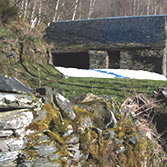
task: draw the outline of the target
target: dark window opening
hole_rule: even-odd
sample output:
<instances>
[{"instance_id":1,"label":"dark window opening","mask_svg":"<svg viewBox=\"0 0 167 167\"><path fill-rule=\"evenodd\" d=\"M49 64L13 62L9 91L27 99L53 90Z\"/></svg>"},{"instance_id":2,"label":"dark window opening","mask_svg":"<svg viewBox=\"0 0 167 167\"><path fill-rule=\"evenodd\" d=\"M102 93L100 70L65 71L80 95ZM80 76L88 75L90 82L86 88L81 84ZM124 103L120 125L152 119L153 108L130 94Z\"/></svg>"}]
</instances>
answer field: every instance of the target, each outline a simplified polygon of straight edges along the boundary
<instances>
[{"instance_id":1,"label":"dark window opening","mask_svg":"<svg viewBox=\"0 0 167 167\"><path fill-rule=\"evenodd\" d=\"M109 59L109 68L118 69L120 68L120 51L108 51Z\"/></svg>"},{"instance_id":2,"label":"dark window opening","mask_svg":"<svg viewBox=\"0 0 167 167\"><path fill-rule=\"evenodd\" d=\"M75 53L58 53L60 54L53 53L53 62L55 66L68 67L76 68L85 69L89 69L89 56L88 52L79 52Z\"/></svg>"}]
</instances>

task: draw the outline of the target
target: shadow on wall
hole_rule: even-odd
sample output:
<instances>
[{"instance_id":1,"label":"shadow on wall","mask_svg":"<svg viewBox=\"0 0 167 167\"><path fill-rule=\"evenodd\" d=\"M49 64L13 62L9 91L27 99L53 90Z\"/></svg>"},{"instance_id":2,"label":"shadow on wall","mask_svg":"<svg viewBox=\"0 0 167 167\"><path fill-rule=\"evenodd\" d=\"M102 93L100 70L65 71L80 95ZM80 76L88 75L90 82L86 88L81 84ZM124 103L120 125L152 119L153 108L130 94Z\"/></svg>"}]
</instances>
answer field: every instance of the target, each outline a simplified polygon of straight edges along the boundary
<instances>
[{"instance_id":1,"label":"shadow on wall","mask_svg":"<svg viewBox=\"0 0 167 167\"><path fill-rule=\"evenodd\" d=\"M167 152L167 122L166 124L167 117L167 113L160 113L154 117L153 121L156 126L156 131L157 129L158 134L160 134L160 138L162 143L161 143L163 146L164 151Z\"/></svg>"},{"instance_id":2,"label":"shadow on wall","mask_svg":"<svg viewBox=\"0 0 167 167\"><path fill-rule=\"evenodd\" d=\"M80 52L78 53L52 53L53 57L53 62L54 66L69 67L76 68L85 69L89 69L89 56L88 52Z\"/></svg>"},{"instance_id":3,"label":"shadow on wall","mask_svg":"<svg viewBox=\"0 0 167 167\"><path fill-rule=\"evenodd\" d=\"M64 53L52 53L54 66L69 67L83 69L88 69L92 68L101 69L105 68L110 69L123 69L140 70L144 70L158 73L162 74L162 69L163 55L161 50L145 49L140 49L136 50L132 50L114 51L94 51L90 53L91 52L84 52Z\"/></svg>"},{"instance_id":4,"label":"shadow on wall","mask_svg":"<svg viewBox=\"0 0 167 167\"><path fill-rule=\"evenodd\" d=\"M109 59L109 68L118 69L120 69L120 51L108 51Z\"/></svg>"},{"instance_id":5,"label":"shadow on wall","mask_svg":"<svg viewBox=\"0 0 167 167\"><path fill-rule=\"evenodd\" d=\"M154 72L161 74L162 74L162 70L163 54L161 50L145 49L139 49L137 50L126 50L121 52L120 63L120 68L125 69L140 70L144 70Z\"/></svg>"},{"instance_id":6,"label":"shadow on wall","mask_svg":"<svg viewBox=\"0 0 167 167\"><path fill-rule=\"evenodd\" d=\"M76 52L72 53L52 53L53 57L53 62L54 66L69 67L83 69L87 69L91 68L93 66L94 69L95 67L94 68L95 65L98 66L100 68L104 68L104 67L106 63L104 59L105 56L106 58L106 55L102 56L104 55L101 53L95 53L94 58L90 57L88 52ZM108 51L109 58L108 60L109 62L107 63L108 65L107 69L108 68L119 69L120 67L120 52L118 51ZM93 59L96 59L95 62L90 61ZM95 63L95 64L93 64L91 63ZM102 60L102 64L101 62ZM91 67L89 66L91 65ZM105 55L105 52L104 53Z\"/></svg>"}]
</instances>

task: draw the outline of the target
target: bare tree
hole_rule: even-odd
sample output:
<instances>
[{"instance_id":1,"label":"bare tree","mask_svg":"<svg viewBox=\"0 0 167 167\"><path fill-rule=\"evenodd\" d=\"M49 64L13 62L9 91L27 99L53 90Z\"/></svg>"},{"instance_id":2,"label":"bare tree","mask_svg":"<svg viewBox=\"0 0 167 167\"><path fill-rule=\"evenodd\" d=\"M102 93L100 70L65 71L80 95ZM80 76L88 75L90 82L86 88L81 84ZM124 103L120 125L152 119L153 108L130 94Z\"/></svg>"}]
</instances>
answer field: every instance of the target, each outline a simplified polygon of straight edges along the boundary
<instances>
[{"instance_id":1,"label":"bare tree","mask_svg":"<svg viewBox=\"0 0 167 167\"><path fill-rule=\"evenodd\" d=\"M88 19L90 18L93 12L94 7L96 3L96 0L90 0L89 6Z\"/></svg>"},{"instance_id":2,"label":"bare tree","mask_svg":"<svg viewBox=\"0 0 167 167\"><path fill-rule=\"evenodd\" d=\"M151 0L147 0L146 9L146 14L149 15L150 13Z\"/></svg>"},{"instance_id":3,"label":"bare tree","mask_svg":"<svg viewBox=\"0 0 167 167\"><path fill-rule=\"evenodd\" d=\"M138 1L137 4L137 10L135 15L143 15L144 13L144 7L145 9L144 5L145 6L144 4L145 0L136 0Z\"/></svg>"},{"instance_id":4,"label":"bare tree","mask_svg":"<svg viewBox=\"0 0 167 167\"><path fill-rule=\"evenodd\" d=\"M77 10L79 4L79 0L76 0L75 3L74 9L72 17L72 20L74 20L76 16Z\"/></svg>"},{"instance_id":5,"label":"bare tree","mask_svg":"<svg viewBox=\"0 0 167 167\"><path fill-rule=\"evenodd\" d=\"M39 4L38 15L38 20L37 25L39 25L41 21L41 17L42 9L42 0L39 0Z\"/></svg>"},{"instance_id":6,"label":"bare tree","mask_svg":"<svg viewBox=\"0 0 167 167\"><path fill-rule=\"evenodd\" d=\"M79 5L79 19L81 19L82 15L82 4L80 0Z\"/></svg>"},{"instance_id":7,"label":"bare tree","mask_svg":"<svg viewBox=\"0 0 167 167\"><path fill-rule=\"evenodd\" d=\"M60 0L57 0L56 6L55 9L55 13L53 19L53 21L57 20L58 14L58 7L59 9Z\"/></svg>"},{"instance_id":8,"label":"bare tree","mask_svg":"<svg viewBox=\"0 0 167 167\"><path fill-rule=\"evenodd\" d=\"M37 2L37 0L34 0L32 4L32 9L31 13L30 24L33 22L35 15L36 8Z\"/></svg>"},{"instance_id":9,"label":"bare tree","mask_svg":"<svg viewBox=\"0 0 167 167\"><path fill-rule=\"evenodd\" d=\"M162 0L124 0L124 3L123 0L121 0L120 6L120 10L122 11L126 11L123 13L125 13L124 15L134 16L137 15L146 15L157 14L161 14L163 13L162 6Z\"/></svg>"},{"instance_id":10,"label":"bare tree","mask_svg":"<svg viewBox=\"0 0 167 167\"><path fill-rule=\"evenodd\" d=\"M23 13L24 11L23 18L23 22L27 16L28 6L28 0L24 0L23 3Z\"/></svg>"},{"instance_id":11,"label":"bare tree","mask_svg":"<svg viewBox=\"0 0 167 167\"><path fill-rule=\"evenodd\" d=\"M37 25L43 20L46 24L52 20L68 20L72 19L73 20L77 18L81 19L81 18L102 17L118 16L122 16L126 15L127 16L138 15L161 14L166 13L167 7L167 3L165 3L165 0L102 0L104 1L96 0L43 0L10 0L12 4L18 7L19 7L19 17L23 19L23 21L28 20L30 24L31 28L32 28Z\"/></svg>"}]
</instances>

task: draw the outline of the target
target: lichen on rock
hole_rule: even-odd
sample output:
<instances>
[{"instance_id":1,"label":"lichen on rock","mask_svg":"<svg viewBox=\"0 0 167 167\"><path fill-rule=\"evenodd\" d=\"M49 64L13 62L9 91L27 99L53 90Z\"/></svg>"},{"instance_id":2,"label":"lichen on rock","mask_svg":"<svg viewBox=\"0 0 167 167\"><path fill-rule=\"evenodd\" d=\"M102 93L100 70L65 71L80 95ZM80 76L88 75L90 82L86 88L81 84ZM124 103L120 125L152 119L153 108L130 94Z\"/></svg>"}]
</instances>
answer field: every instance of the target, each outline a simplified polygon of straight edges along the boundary
<instances>
[{"instance_id":1,"label":"lichen on rock","mask_svg":"<svg viewBox=\"0 0 167 167\"><path fill-rule=\"evenodd\" d=\"M47 94L37 97L33 97L33 102L27 103L25 104L25 108L8 108L0 108L0 137L0 166L4 167L9 166L23 166L27 167L32 166L36 167L55 166L61 166L65 167L76 166L111 167L119 166L124 167L135 167L150 166L153 152L152 147L152 138L150 139L142 129L140 121L145 118L140 118L131 105L126 101L121 105L114 101L109 97L103 95L99 96L91 94L82 95L71 102L61 95L51 91L53 94ZM34 107L26 107L26 105L30 105L34 103ZM60 99L55 100L57 94ZM41 100L37 98L48 99L46 100ZM9 105L2 100L4 104ZM16 99L21 102L19 98Z\"/></svg>"}]
</instances>

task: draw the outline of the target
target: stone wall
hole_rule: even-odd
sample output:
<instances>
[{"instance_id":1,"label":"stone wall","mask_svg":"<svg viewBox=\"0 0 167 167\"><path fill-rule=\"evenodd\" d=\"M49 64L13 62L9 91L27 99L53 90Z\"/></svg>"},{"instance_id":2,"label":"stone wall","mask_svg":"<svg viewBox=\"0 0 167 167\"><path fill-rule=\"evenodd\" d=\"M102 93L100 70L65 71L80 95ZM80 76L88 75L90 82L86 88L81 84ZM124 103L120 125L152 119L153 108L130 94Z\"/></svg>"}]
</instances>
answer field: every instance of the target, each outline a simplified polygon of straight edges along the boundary
<instances>
[{"instance_id":1,"label":"stone wall","mask_svg":"<svg viewBox=\"0 0 167 167\"><path fill-rule=\"evenodd\" d=\"M95 69L104 68L104 69L109 67L109 57L107 51L100 51L94 50L90 50L89 53L89 68L91 69Z\"/></svg>"},{"instance_id":2,"label":"stone wall","mask_svg":"<svg viewBox=\"0 0 167 167\"><path fill-rule=\"evenodd\" d=\"M107 51L89 51L89 58L90 69L93 68L108 68L119 69L119 68L123 69L140 70L144 70L158 73L162 74L163 72L162 68L163 64L163 51L161 50L157 50L144 49L140 50L125 50L118 52L120 51L108 51L108 54Z\"/></svg>"},{"instance_id":3,"label":"stone wall","mask_svg":"<svg viewBox=\"0 0 167 167\"><path fill-rule=\"evenodd\" d=\"M152 50L145 49L141 50L133 50L121 51L120 54L120 68L123 69L141 70L151 71L152 72L156 72L162 74L162 64L163 60L162 51L160 50Z\"/></svg>"}]
</instances>

